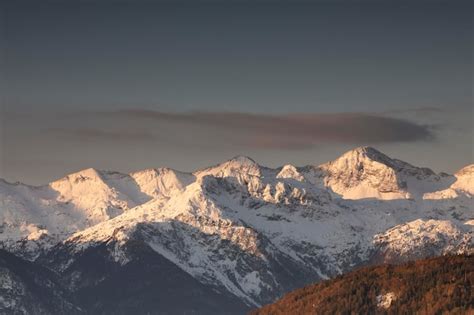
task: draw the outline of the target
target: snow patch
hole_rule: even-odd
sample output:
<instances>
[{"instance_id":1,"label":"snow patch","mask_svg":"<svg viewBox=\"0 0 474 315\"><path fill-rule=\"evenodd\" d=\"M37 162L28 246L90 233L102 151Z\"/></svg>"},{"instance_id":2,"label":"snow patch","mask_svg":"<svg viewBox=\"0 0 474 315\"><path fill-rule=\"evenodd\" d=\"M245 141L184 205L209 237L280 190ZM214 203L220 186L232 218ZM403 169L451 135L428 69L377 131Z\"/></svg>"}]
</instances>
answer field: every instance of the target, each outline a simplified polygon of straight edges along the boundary
<instances>
[{"instance_id":1,"label":"snow patch","mask_svg":"<svg viewBox=\"0 0 474 315\"><path fill-rule=\"evenodd\" d=\"M377 306L381 308L388 309L396 299L396 296L394 292L390 292L383 294L376 296Z\"/></svg>"}]
</instances>

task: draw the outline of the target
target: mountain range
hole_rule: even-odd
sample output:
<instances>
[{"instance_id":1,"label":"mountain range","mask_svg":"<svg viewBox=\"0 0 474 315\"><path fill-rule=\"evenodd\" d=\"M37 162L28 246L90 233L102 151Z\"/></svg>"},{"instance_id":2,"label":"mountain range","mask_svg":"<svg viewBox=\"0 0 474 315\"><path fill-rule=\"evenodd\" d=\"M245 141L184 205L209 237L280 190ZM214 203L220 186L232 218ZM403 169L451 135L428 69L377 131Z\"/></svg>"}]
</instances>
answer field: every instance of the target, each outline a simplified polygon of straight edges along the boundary
<instances>
[{"instance_id":1,"label":"mountain range","mask_svg":"<svg viewBox=\"0 0 474 315\"><path fill-rule=\"evenodd\" d=\"M398 263L421 258L451 254L470 254L474 248L474 165L468 165L454 174L439 173L392 158L370 147L360 147L345 153L335 160L321 165L264 167L247 157L239 156L214 166L191 173L182 172L167 168L149 169L128 174L88 169L75 173L43 186L32 186L0 180L0 293L0 311L18 314L90 313L98 314L241 314L275 300L291 290L348 272L357 267L381 263Z\"/></svg>"}]
</instances>

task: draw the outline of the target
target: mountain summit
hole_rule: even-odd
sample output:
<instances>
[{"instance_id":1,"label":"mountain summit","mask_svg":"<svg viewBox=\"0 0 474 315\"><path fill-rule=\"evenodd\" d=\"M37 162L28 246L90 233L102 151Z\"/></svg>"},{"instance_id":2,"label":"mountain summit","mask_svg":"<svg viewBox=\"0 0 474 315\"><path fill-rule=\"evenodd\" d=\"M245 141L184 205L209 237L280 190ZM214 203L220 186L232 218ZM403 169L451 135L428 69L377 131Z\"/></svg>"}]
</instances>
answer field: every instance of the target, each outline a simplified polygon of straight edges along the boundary
<instances>
[{"instance_id":1,"label":"mountain summit","mask_svg":"<svg viewBox=\"0 0 474 315\"><path fill-rule=\"evenodd\" d=\"M382 199L403 199L422 196L424 193L441 189L444 186L449 186L449 178L443 178L427 168L416 167L410 164L397 159L393 159L373 148L369 147L360 147L345 153L337 159L320 166L325 185L330 188L337 194L349 199L373 198Z\"/></svg>"}]
</instances>

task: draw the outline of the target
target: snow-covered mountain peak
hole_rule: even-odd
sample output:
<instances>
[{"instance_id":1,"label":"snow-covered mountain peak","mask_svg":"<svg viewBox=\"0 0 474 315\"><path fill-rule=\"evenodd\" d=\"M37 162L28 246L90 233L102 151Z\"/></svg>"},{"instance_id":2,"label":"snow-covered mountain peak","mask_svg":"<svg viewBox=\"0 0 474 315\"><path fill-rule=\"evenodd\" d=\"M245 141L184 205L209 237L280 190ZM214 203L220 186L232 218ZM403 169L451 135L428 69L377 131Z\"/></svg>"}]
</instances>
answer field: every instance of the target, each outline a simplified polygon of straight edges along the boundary
<instances>
[{"instance_id":1,"label":"snow-covered mountain peak","mask_svg":"<svg viewBox=\"0 0 474 315\"><path fill-rule=\"evenodd\" d=\"M243 155L239 155L235 156L228 161L226 162L238 163L236 164L247 165L251 165L258 164L253 159L247 156Z\"/></svg>"},{"instance_id":2,"label":"snow-covered mountain peak","mask_svg":"<svg viewBox=\"0 0 474 315\"><path fill-rule=\"evenodd\" d=\"M375 160L380 159L390 159L389 157L380 151L372 147L368 146L362 146L355 148L345 153L348 154L360 154L365 155Z\"/></svg>"},{"instance_id":3,"label":"snow-covered mountain peak","mask_svg":"<svg viewBox=\"0 0 474 315\"><path fill-rule=\"evenodd\" d=\"M452 186L453 189L467 192L472 195L474 195L474 164L472 164L465 167L460 170L455 174L456 180L454 184Z\"/></svg>"},{"instance_id":4,"label":"snow-covered mountain peak","mask_svg":"<svg viewBox=\"0 0 474 315\"><path fill-rule=\"evenodd\" d=\"M74 183L81 182L79 181L94 180L102 180L101 173L102 172L98 170L93 168L87 168L71 174L67 175L66 176L51 183L51 185L55 185L60 182L64 182L67 181Z\"/></svg>"},{"instance_id":5,"label":"snow-covered mountain peak","mask_svg":"<svg viewBox=\"0 0 474 315\"><path fill-rule=\"evenodd\" d=\"M295 166L288 164L284 166L283 166L280 171L277 175L276 178L288 178L293 179L299 181L304 181L305 179L304 177L298 170Z\"/></svg>"},{"instance_id":6,"label":"snow-covered mountain peak","mask_svg":"<svg viewBox=\"0 0 474 315\"><path fill-rule=\"evenodd\" d=\"M383 153L371 147L363 146L349 151L345 153L337 159L331 162L335 166L345 166L353 168L360 168L364 166L364 164L379 163L382 168L382 166L389 167L394 169L398 169L403 165L399 165L403 163L408 165L408 164L389 157Z\"/></svg>"},{"instance_id":7,"label":"snow-covered mountain peak","mask_svg":"<svg viewBox=\"0 0 474 315\"><path fill-rule=\"evenodd\" d=\"M431 169L423 167L417 167L396 158L392 158L372 147L366 146L362 146L349 151L333 161L326 164L333 164L333 167L340 166L345 166L353 168L363 168L367 164L371 164L378 163L380 167L386 167L391 168L395 171L410 174L408 175L427 177L436 175Z\"/></svg>"},{"instance_id":8,"label":"snow-covered mountain peak","mask_svg":"<svg viewBox=\"0 0 474 315\"><path fill-rule=\"evenodd\" d=\"M254 160L249 157L241 155L238 155L220 165L222 167L229 170L231 169L233 170L252 171L260 173L260 165L254 161Z\"/></svg>"},{"instance_id":9,"label":"snow-covered mountain peak","mask_svg":"<svg viewBox=\"0 0 474 315\"><path fill-rule=\"evenodd\" d=\"M98 223L121 214L125 210L137 205L126 193L121 190L117 184L123 179L127 177L127 175L115 172L110 172L100 171L90 168L67 176L59 180L53 182L49 184L50 189L57 194L56 200L66 205L72 205L74 208L84 212L89 220L94 223Z\"/></svg>"},{"instance_id":10,"label":"snow-covered mountain peak","mask_svg":"<svg viewBox=\"0 0 474 315\"><path fill-rule=\"evenodd\" d=\"M337 159L322 165L319 168L323 173L325 185L329 187L336 193L347 199L375 198L390 199L404 198L404 183L399 180L395 166L396 162L380 152L370 147L361 147L345 153Z\"/></svg>"},{"instance_id":11,"label":"snow-covered mountain peak","mask_svg":"<svg viewBox=\"0 0 474 315\"><path fill-rule=\"evenodd\" d=\"M458 177L465 177L463 176L470 177L474 177L474 164L471 164L464 167L455 173L455 176Z\"/></svg>"},{"instance_id":12,"label":"snow-covered mountain peak","mask_svg":"<svg viewBox=\"0 0 474 315\"><path fill-rule=\"evenodd\" d=\"M337 159L320 166L319 169L324 180L325 185L330 188L336 193L347 199L375 198L380 199L402 199L420 197L425 193L446 188L449 184L450 178L443 178L427 168L420 168L400 160L391 158L377 150L370 147L360 147L347 152Z\"/></svg>"},{"instance_id":13,"label":"snow-covered mountain peak","mask_svg":"<svg viewBox=\"0 0 474 315\"><path fill-rule=\"evenodd\" d=\"M218 165L193 173L197 176L202 177L200 176L212 175L218 177L235 177L239 179L247 179L253 176L261 177L261 169L260 165L256 163L253 159L245 156L237 156Z\"/></svg>"}]
</instances>

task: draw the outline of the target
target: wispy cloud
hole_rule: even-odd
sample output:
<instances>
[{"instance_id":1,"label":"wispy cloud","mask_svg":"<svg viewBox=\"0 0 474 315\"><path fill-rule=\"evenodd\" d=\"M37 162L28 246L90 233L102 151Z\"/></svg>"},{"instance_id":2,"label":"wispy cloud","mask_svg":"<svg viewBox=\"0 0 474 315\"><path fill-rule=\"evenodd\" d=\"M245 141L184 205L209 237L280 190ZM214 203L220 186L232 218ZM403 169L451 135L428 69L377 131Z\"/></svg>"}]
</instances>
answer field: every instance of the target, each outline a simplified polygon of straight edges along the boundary
<instances>
[{"instance_id":1,"label":"wispy cloud","mask_svg":"<svg viewBox=\"0 0 474 315\"><path fill-rule=\"evenodd\" d=\"M63 128L49 128L42 130L46 134L50 134L56 136L61 136L65 138L78 140L79 141L99 140L112 141L152 141L157 139L153 134L146 132L138 131L122 130L114 131L99 129L101 127L93 128L76 128L78 127L67 128L61 127Z\"/></svg>"},{"instance_id":2,"label":"wispy cloud","mask_svg":"<svg viewBox=\"0 0 474 315\"><path fill-rule=\"evenodd\" d=\"M321 143L343 143L347 144L428 141L435 138L432 126L419 124L408 120L369 113L298 114L274 115L227 112L193 112L183 113L163 112L147 110L122 110L111 112L83 112L81 121L88 121L90 126L82 127L73 125L59 128L49 128L45 131L76 137L80 140L121 140L150 141L157 140L159 135L167 134L168 141L176 141L184 144L209 145L209 141L217 146L222 145L232 145L247 148L272 149L302 149L309 148Z\"/></svg>"}]
</instances>

